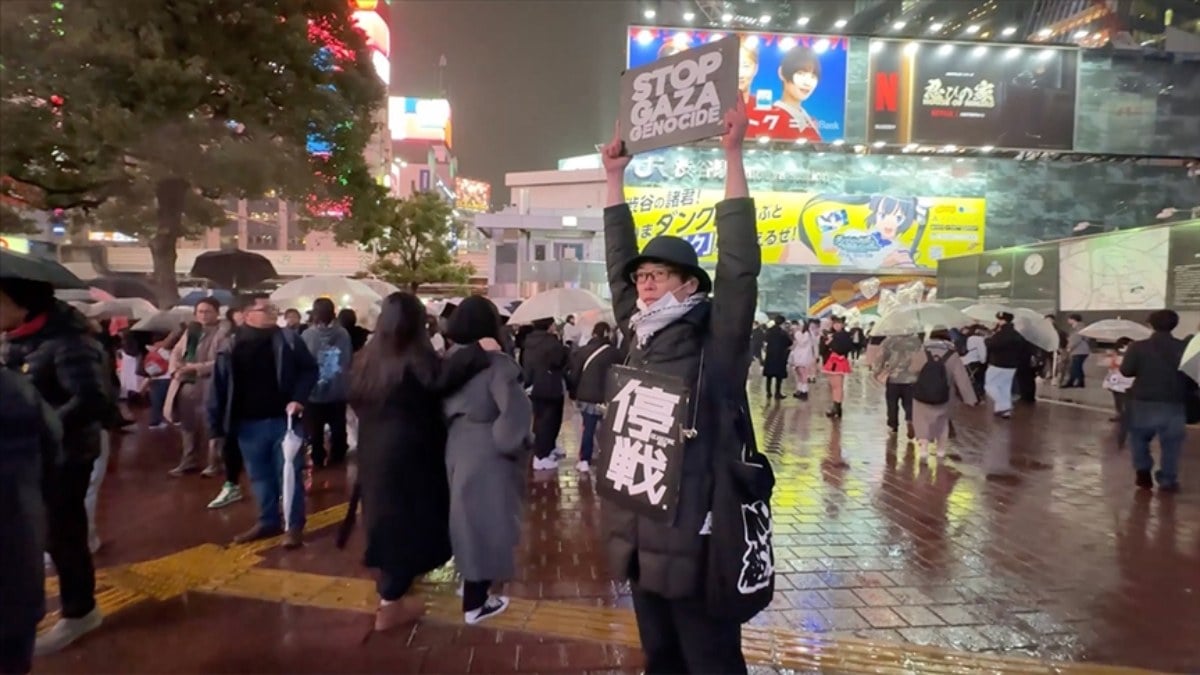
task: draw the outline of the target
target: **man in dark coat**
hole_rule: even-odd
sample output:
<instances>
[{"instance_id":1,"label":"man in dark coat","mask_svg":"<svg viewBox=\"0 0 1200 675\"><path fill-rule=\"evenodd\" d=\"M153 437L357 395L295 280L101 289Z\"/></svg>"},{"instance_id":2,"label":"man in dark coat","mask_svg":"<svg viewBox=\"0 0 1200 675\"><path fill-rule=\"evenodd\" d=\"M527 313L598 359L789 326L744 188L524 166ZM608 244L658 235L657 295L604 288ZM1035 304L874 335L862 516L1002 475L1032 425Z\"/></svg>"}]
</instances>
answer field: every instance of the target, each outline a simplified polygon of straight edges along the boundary
<instances>
[{"instance_id":1,"label":"man in dark coat","mask_svg":"<svg viewBox=\"0 0 1200 675\"><path fill-rule=\"evenodd\" d=\"M753 201L749 197L741 151L748 122L744 104L727 114L725 135L726 179L725 200L715 205L716 227L720 246L716 275L718 289L710 301L713 284L690 243L676 237L660 236L648 243L639 256L634 219L624 196L624 172L630 160L618 135L601 152L607 179L605 222L606 259L615 316L629 347L628 366L682 379L696 395L685 422L697 432L686 441L673 522L665 523L634 511L616 501L605 502L606 554L615 574L630 581L647 673L747 672L741 649L741 625L707 602L706 570L714 455L722 449L733 453L738 445L727 401L744 400L744 386L751 358L750 338L761 262Z\"/></svg>"},{"instance_id":2,"label":"man in dark coat","mask_svg":"<svg viewBox=\"0 0 1200 675\"><path fill-rule=\"evenodd\" d=\"M782 393L782 383L788 376L788 356L792 341L789 331L784 328L784 316L776 316L773 321L765 336L765 354L763 362L763 373L766 380L766 396L771 397L772 384L774 384L774 398L782 401L785 397Z\"/></svg>"},{"instance_id":3,"label":"man in dark coat","mask_svg":"<svg viewBox=\"0 0 1200 675\"><path fill-rule=\"evenodd\" d=\"M524 385L529 388L534 420L534 450L533 469L538 470L556 470L561 452L556 444L562 424L565 399L565 373L570 351L553 331L554 319L549 317L533 322L533 331L526 336L521 356Z\"/></svg>"},{"instance_id":4,"label":"man in dark coat","mask_svg":"<svg viewBox=\"0 0 1200 675\"><path fill-rule=\"evenodd\" d=\"M56 300L50 284L8 278L0 279L0 328L5 334L0 359L8 369L26 374L36 390L55 411L63 428L64 461L45 480L48 535L47 550L59 575L63 618L49 631L38 637L36 652L40 655L56 652L98 627L103 619L95 601L95 574L88 542L89 531L85 500L94 464L101 453L104 426L115 418L115 399L110 383L110 364L102 346L91 334L89 324L82 314L65 303Z\"/></svg>"},{"instance_id":5,"label":"man in dark coat","mask_svg":"<svg viewBox=\"0 0 1200 675\"><path fill-rule=\"evenodd\" d=\"M62 429L54 412L24 377L8 369L0 369L0 427L6 430L0 436L0 542L0 618L0 673L27 673L31 671L37 625L45 613L43 552L46 546L46 512L43 494L43 479L55 470L61 458Z\"/></svg>"},{"instance_id":6,"label":"man in dark coat","mask_svg":"<svg viewBox=\"0 0 1200 675\"><path fill-rule=\"evenodd\" d=\"M1014 316L1008 312L1001 312L996 316L998 324L995 333L986 339L988 366L985 376L985 390L993 402L995 416L1007 419L1011 417L1013 406L1013 381L1018 368L1029 359L1029 344L1016 330L1013 324Z\"/></svg>"},{"instance_id":7,"label":"man in dark coat","mask_svg":"<svg viewBox=\"0 0 1200 675\"><path fill-rule=\"evenodd\" d=\"M1130 344L1119 367L1121 374L1135 379L1129 391L1129 436L1137 487L1149 490L1156 480L1160 491L1175 492L1179 490L1178 472L1179 460L1187 435L1187 399L1196 396L1196 384L1178 369L1187 343L1172 336L1179 323L1179 315L1171 310L1158 310L1150 315L1148 323L1154 331L1150 338ZM1149 446L1156 436L1161 447L1161 463L1156 475L1152 475L1155 463Z\"/></svg>"}]
</instances>

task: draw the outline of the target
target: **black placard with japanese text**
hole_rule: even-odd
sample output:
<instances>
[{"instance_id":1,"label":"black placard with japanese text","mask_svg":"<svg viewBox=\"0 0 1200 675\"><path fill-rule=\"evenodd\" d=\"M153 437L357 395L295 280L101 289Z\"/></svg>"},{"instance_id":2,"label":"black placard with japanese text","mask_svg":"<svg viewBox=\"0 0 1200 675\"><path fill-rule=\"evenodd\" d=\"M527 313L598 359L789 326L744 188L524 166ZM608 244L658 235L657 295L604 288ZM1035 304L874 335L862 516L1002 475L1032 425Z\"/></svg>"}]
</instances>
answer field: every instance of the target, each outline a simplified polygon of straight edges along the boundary
<instances>
[{"instance_id":1,"label":"black placard with japanese text","mask_svg":"<svg viewBox=\"0 0 1200 675\"><path fill-rule=\"evenodd\" d=\"M602 497L639 514L663 522L673 522L679 497L684 447L684 431L688 426L687 413L690 409L690 388L679 378L625 366L614 366L610 371L607 409L598 433L597 491Z\"/></svg>"}]
</instances>

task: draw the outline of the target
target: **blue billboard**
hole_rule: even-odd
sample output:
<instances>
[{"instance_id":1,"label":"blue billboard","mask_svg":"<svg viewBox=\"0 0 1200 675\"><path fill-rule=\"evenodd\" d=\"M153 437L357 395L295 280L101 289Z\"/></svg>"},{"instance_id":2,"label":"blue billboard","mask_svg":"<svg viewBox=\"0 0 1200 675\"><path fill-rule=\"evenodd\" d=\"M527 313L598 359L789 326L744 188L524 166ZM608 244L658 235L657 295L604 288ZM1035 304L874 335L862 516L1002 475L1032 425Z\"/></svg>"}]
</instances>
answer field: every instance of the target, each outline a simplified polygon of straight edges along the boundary
<instances>
[{"instance_id":1,"label":"blue billboard","mask_svg":"<svg viewBox=\"0 0 1200 675\"><path fill-rule=\"evenodd\" d=\"M628 31L627 66L631 68L646 65L656 60L712 41L729 37L740 40L739 61L739 89L747 100L750 119L748 138L766 137L772 140L806 142L828 142L844 139L849 38L843 36L702 30L633 26Z\"/></svg>"}]
</instances>

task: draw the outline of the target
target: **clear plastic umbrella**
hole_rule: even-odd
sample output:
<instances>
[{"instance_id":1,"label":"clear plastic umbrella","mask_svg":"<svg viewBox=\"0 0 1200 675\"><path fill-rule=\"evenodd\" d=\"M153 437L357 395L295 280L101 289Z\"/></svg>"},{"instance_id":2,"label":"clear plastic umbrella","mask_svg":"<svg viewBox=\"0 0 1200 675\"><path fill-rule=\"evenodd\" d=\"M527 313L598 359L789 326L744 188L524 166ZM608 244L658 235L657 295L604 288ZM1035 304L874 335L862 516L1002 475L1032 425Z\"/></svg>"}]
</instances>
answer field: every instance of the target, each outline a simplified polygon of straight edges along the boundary
<instances>
[{"instance_id":1,"label":"clear plastic umbrella","mask_svg":"<svg viewBox=\"0 0 1200 675\"><path fill-rule=\"evenodd\" d=\"M140 321L151 317L160 312L156 306L143 298L117 298L119 299L106 300L84 305L81 311L90 318L101 320L121 317L135 321Z\"/></svg>"},{"instance_id":2,"label":"clear plastic umbrella","mask_svg":"<svg viewBox=\"0 0 1200 675\"><path fill-rule=\"evenodd\" d=\"M1080 331L1081 336L1103 342L1115 342L1122 338L1129 338L1133 340L1141 340L1149 338L1153 332L1149 327L1133 321L1121 319L1106 319L1090 324Z\"/></svg>"},{"instance_id":3,"label":"clear plastic umbrella","mask_svg":"<svg viewBox=\"0 0 1200 675\"><path fill-rule=\"evenodd\" d=\"M282 500L286 529L291 529L290 515L295 493L297 488L295 466L302 444L302 439L293 429L294 416L289 414L287 422L287 431L281 444L285 463L282 479Z\"/></svg>"},{"instance_id":4,"label":"clear plastic umbrella","mask_svg":"<svg viewBox=\"0 0 1200 675\"><path fill-rule=\"evenodd\" d=\"M190 307L177 307L169 310L161 310L149 317L140 320L129 329L138 332L163 333L170 333L179 328L180 324L186 323L192 320L195 311Z\"/></svg>"},{"instance_id":5,"label":"clear plastic umbrella","mask_svg":"<svg viewBox=\"0 0 1200 675\"><path fill-rule=\"evenodd\" d=\"M1200 383L1200 335L1191 337L1186 347L1180 363L1179 370L1196 382Z\"/></svg>"},{"instance_id":6,"label":"clear plastic umbrella","mask_svg":"<svg viewBox=\"0 0 1200 675\"><path fill-rule=\"evenodd\" d=\"M1034 310L991 303L980 303L964 308L962 312L979 323L991 325L996 323L996 315L1002 311L1014 315L1013 325L1017 332L1028 341L1044 351L1055 352L1059 346L1059 336L1053 322Z\"/></svg>"},{"instance_id":7,"label":"clear plastic umbrella","mask_svg":"<svg viewBox=\"0 0 1200 675\"><path fill-rule=\"evenodd\" d=\"M329 298L337 308L352 308L361 316L367 315L373 306L381 302L382 298L379 294L361 281L337 276L327 275L309 277L289 282L280 287L270 295L272 301L282 310L293 308L302 312L311 308L313 301L319 298Z\"/></svg>"},{"instance_id":8,"label":"clear plastic umbrella","mask_svg":"<svg viewBox=\"0 0 1200 675\"><path fill-rule=\"evenodd\" d=\"M976 322L958 309L942 303L919 303L911 305L903 305L894 309L876 323L872 331L872 336L886 336L923 334L936 329L963 328Z\"/></svg>"},{"instance_id":9,"label":"clear plastic umbrella","mask_svg":"<svg viewBox=\"0 0 1200 675\"><path fill-rule=\"evenodd\" d=\"M538 320L550 318L560 318L593 310L604 310L607 304L598 297L586 290L569 288L557 288L540 293L525 301L512 314L509 323L515 325L527 324Z\"/></svg>"}]
</instances>

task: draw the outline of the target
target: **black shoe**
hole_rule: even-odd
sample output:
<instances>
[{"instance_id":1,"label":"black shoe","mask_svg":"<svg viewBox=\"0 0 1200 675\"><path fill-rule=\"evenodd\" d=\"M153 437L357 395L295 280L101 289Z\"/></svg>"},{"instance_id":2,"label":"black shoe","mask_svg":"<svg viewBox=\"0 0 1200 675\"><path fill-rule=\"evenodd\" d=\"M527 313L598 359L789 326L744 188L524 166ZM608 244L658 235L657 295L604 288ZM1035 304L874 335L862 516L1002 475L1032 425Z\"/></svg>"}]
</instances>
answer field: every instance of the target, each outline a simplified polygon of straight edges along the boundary
<instances>
[{"instance_id":1,"label":"black shoe","mask_svg":"<svg viewBox=\"0 0 1200 675\"><path fill-rule=\"evenodd\" d=\"M1137 471L1135 484L1138 488L1148 490L1153 488L1153 481L1150 471Z\"/></svg>"},{"instance_id":2,"label":"black shoe","mask_svg":"<svg viewBox=\"0 0 1200 675\"><path fill-rule=\"evenodd\" d=\"M808 392L801 392L799 398L803 401L807 401L809 397L809 396Z\"/></svg>"},{"instance_id":3,"label":"black shoe","mask_svg":"<svg viewBox=\"0 0 1200 675\"><path fill-rule=\"evenodd\" d=\"M785 396L780 393L778 393L773 397L777 400L785 400L786 398Z\"/></svg>"}]
</instances>

